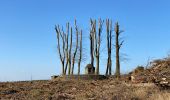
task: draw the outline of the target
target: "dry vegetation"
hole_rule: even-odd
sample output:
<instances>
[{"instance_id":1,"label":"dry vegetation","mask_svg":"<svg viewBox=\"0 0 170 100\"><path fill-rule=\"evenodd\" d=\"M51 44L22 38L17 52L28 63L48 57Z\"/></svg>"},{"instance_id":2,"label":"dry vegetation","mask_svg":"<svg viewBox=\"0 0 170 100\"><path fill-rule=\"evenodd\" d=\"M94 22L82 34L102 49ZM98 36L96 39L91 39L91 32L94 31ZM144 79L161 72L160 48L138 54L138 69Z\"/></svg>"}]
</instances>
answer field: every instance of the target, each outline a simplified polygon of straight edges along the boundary
<instances>
[{"instance_id":1,"label":"dry vegetation","mask_svg":"<svg viewBox=\"0 0 170 100\"><path fill-rule=\"evenodd\" d=\"M68 100L72 99L79 100L170 100L170 61L169 57L161 60L156 60L151 63L149 67L150 68L145 69L141 67L139 67L133 71L133 72L128 75L124 75L120 78L118 79L114 77L111 77L107 79L101 80L85 80L81 79L79 80L71 79L67 79L60 77L58 77L53 80L36 81L14 82L1 82L0 85L0 99L4 100L8 99L12 100L16 99L29 100ZM130 81L128 76L134 76L134 79ZM162 84L162 83L166 83L167 84Z\"/></svg>"},{"instance_id":2,"label":"dry vegetation","mask_svg":"<svg viewBox=\"0 0 170 100\"><path fill-rule=\"evenodd\" d=\"M72 99L83 100L147 100L145 99L152 100L170 100L170 90L162 90L155 85L151 83L142 83L136 84L128 83L123 81L119 81L114 79L98 80L67 80L60 78L58 78L54 81L42 81L22 82L10 82L0 83L0 99L11 99L36 100L45 100L43 99L50 100L63 100L67 99L68 100Z\"/></svg>"},{"instance_id":3,"label":"dry vegetation","mask_svg":"<svg viewBox=\"0 0 170 100\"><path fill-rule=\"evenodd\" d=\"M133 72L130 73L133 77L132 81L137 83L141 83L142 82L147 83L149 82L154 83L161 87L166 88L170 88L170 57L168 57L166 58L152 61L148 67L148 68L141 67L141 66L136 68Z\"/></svg>"}]
</instances>

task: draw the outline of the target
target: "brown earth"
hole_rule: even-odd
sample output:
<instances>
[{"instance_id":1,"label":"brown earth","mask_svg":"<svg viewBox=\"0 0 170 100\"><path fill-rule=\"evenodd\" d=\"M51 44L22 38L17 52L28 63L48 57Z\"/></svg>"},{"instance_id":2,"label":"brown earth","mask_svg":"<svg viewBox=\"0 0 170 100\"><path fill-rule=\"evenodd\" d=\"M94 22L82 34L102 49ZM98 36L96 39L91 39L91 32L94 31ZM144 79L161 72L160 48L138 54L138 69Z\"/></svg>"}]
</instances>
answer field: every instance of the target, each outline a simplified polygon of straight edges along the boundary
<instances>
[{"instance_id":1,"label":"brown earth","mask_svg":"<svg viewBox=\"0 0 170 100\"><path fill-rule=\"evenodd\" d=\"M170 100L170 90L162 90L158 87L155 85L151 83L137 83L139 84L128 83L124 81L119 81L115 79L97 80L67 80L60 78L58 78L54 81L49 80L39 81L35 81L29 82L31 81L23 82L10 82L0 83L0 99L5 100L56 100L73 100L71 99L80 100Z\"/></svg>"},{"instance_id":2,"label":"brown earth","mask_svg":"<svg viewBox=\"0 0 170 100\"><path fill-rule=\"evenodd\" d=\"M121 79L117 80L114 76L112 78L112 76L107 79L101 80L86 80L66 79L61 77L57 77L53 80L36 81L14 82L0 82L0 99L3 100L57 100L73 100L71 99L80 100L170 100L170 66L170 57L167 58L159 60L155 60L151 62L149 67L147 68L141 67L141 66L137 68L129 74L127 75L123 75L122 74ZM130 78L133 81L129 81Z\"/></svg>"}]
</instances>

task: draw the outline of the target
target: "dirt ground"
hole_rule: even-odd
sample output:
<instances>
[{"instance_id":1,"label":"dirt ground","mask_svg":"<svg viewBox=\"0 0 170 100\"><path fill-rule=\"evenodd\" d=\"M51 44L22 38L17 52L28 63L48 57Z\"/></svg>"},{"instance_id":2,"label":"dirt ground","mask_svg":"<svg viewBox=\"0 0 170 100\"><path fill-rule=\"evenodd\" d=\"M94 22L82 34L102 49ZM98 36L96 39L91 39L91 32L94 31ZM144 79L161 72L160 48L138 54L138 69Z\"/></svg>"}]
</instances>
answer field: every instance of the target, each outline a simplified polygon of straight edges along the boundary
<instances>
[{"instance_id":1,"label":"dirt ground","mask_svg":"<svg viewBox=\"0 0 170 100\"><path fill-rule=\"evenodd\" d=\"M3 100L54 100L73 100L71 99L80 100L170 100L170 90L163 90L158 87L152 83L140 83L136 84L123 81L119 81L115 79L95 80L66 80L61 78L57 78L56 80L33 81L17 82L10 82L0 83L0 99Z\"/></svg>"}]
</instances>

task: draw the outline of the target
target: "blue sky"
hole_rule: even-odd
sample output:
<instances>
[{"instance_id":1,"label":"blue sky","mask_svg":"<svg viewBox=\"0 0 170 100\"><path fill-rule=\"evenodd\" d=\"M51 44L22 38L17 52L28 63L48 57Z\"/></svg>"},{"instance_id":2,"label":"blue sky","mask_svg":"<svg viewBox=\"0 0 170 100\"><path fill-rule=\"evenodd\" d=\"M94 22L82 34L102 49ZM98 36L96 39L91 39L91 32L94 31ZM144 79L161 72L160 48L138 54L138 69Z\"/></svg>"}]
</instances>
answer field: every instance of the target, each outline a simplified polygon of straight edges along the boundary
<instances>
[{"instance_id":1,"label":"blue sky","mask_svg":"<svg viewBox=\"0 0 170 100\"><path fill-rule=\"evenodd\" d=\"M91 18L97 19L100 18L104 19L107 18L111 18L114 22L119 21L121 28L126 31L122 35L125 43L120 53L124 53L128 55L129 60L121 63L121 72L124 73L129 71L133 69L138 65L146 65L148 58L153 59L166 57L167 54L170 50L170 45L167 44L170 43L170 24L169 26L170 20L170 1L168 0L1 0L0 3L0 81L13 81L24 80L37 79L49 79L51 75L60 74L61 70L59 58L57 53L56 36L54 28L55 24L65 25L65 23L69 21L69 22L73 23L76 17L79 26L83 29L84 42L84 47L88 48L89 20ZM106 58L105 54L102 54L100 72L105 73ZM82 74L84 71L84 66L91 61L87 59L82 63ZM114 53L113 56L113 67L113 73L115 68L114 63ZM88 49L87 48L86 54L87 58L89 54Z\"/></svg>"}]
</instances>

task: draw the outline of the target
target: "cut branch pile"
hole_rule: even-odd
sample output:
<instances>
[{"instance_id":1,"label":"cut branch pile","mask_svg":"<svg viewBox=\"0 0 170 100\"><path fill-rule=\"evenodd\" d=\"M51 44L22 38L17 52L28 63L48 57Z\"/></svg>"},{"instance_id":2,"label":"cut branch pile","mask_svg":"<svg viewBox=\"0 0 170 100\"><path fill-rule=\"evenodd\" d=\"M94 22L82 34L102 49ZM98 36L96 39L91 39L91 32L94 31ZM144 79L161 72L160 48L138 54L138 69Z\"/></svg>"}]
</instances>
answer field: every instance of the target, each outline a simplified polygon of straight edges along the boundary
<instances>
[{"instance_id":1,"label":"cut branch pile","mask_svg":"<svg viewBox=\"0 0 170 100\"><path fill-rule=\"evenodd\" d=\"M157 85L164 88L170 88L170 60L169 58L165 58L165 59L154 60L154 61L150 63L150 65L148 69L141 70L141 71L139 70L137 71L138 68L136 68L131 74L130 72L131 76L131 80L134 82L153 82Z\"/></svg>"}]
</instances>

